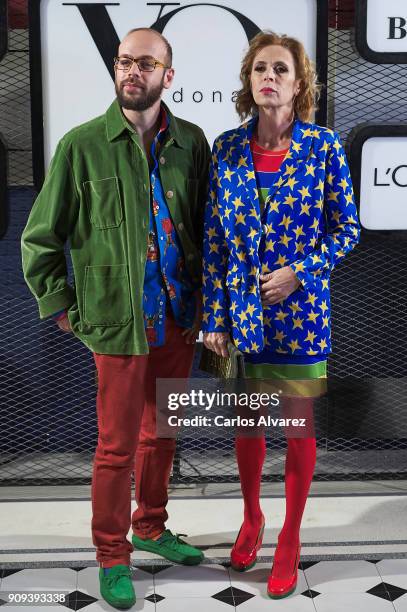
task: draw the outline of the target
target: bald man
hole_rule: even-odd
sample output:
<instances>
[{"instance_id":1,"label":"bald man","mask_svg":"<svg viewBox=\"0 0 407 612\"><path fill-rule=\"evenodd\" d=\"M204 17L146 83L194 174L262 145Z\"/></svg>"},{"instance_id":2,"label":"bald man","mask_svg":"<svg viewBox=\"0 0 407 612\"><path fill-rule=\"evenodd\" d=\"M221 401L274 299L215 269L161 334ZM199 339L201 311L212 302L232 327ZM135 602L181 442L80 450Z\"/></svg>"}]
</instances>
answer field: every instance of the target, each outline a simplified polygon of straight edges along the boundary
<instances>
[{"instance_id":1,"label":"bald man","mask_svg":"<svg viewBox=\"0 0 407 612\"><path fill-rule=\"evenodd\" d=\"M129 569L133 548L154 552L174 562L191 565L200 563L204 555L165 527L168 484L175 450L175 439L156 437L156 378L186 378L190 374L196 341L201 325L201 250L210 148L200 127L174 116L161 99L164 90L170 88L174 77L171 46L163 36L151 29L133 29L121 43L114 62L116 98L105 114L69 131L59 142L45 181L32 210L21 239L25 279L38 302L40 318L54 316L60 329L77 337L92 351L98 373L97 414L99 436L94 460L92 483L92 537L96 548L102 597L116 608L131 608L136 600ZM64 245L69 241L75 280L74 286L68 285ZM134 472L137 509L131 514L131 476ZM132 527L132 544L126 537Z\"/></svg>"}]
</instances>

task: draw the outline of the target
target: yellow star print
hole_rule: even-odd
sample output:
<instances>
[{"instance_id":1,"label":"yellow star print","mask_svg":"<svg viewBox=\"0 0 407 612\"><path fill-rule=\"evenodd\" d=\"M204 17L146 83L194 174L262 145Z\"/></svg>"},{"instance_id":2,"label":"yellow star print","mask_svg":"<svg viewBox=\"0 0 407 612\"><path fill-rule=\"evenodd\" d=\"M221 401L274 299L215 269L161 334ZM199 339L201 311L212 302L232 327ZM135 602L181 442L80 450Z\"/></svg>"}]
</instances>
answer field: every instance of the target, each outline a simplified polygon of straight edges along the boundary
<instances>
[{"instance_id":1,"label":"yellow star print","mask_svg":"<svg viewBox=\"0 0 407 612\"><path fill-rule=\"evenodd\" d=\"M235 236L231 241L237 249L241 246L245 245L244 244L243 240L242 240L240 235L235 235Z\"/></svg>"},{"instance_id":2,"label":"yellow star print","mask_svg":"<svg viewBox=\"0 0 407 612\"><path fill-rule=\"evenodd\" d=\"M315 173L316 167L314 164L310 163L311 164L305 164L305 166L307 170L305 176L310 175L313 177L315 177Z\"/></svg>"},{"instance_id":3,"label":"yellow star print","mask_svg":"<svg viewBox=\"0 0 407 612\"><path fill-rule=\"evenodd\" d=\"M288 344L293 354L295 350L300 350L301 348L300 344L299 344L297 339L295 339L288 343Z\"/></svg>"},{"instance_id":4,"label":"yellow star print","mask_svg":"<svg viewBox=\"0 0 407 612\"><path fill-rule=\"evenodd\" d=\"M252 316L256 309L256 307L252 304L248 304L246 311L246 313Z\"/></svg>"},{"instance_id":5,"label":"yellow star print","mask_svg":"<svg viewBox=\"0 0 407 612\"><path fill-rule=\"evenodd\" d=\"M233 201L233 204L237 210L240 207L244 207L244 203L242 201L240 197L236 197Z\"/></svg>"},{"instance_id":6,"label":"yellow star print","mask_svg":"<svg viewBox=\"0 0 407 612\"><path fill-rule=\"evenodd\" d=\"M285 323L285 318L290 315L288 314L290 313L284 312L281 308L276 314L275 319L284 323Z\"/></svg>"},{"instance_id":7,"label":"yellow star print","mask_svg":"<svg viewBox=\"0 0 407 612\"><path fill-rule=\"evenodd\" d=\"M293 190L295 186L298 182L294 177L291 177L291 178L287 180L287 184L291 190Z\"/></svg>"},{"instance_id":8,"label":"yellow star print","mask_svg":"<svg viewBox=\"0 0 407 612\"><path fill-rule=\"evenodd\" d=\"M242 311L238 314L238 317L240 318L240 322L242 325L243 321L247 320L247 317L246 312Z\"/></svg>"},{"instance_id":9,"label":"yellow star print","mask_svg":"<svg viewBox=\"0 0 407 612\"><path fill-rule=\"evenodd\" d=\"M295 255L298 252L302 254L304 254L304 252L305 244L300 241L295 243L296 246L295 251Z\"/></svg>"},{"instance_id":10,"label":"yellow star print","mask_svg":"<svg viewBox=\"0 0 407 612\"><path fill-rule=\"evenodd\" d=\"M303 230L303 225L299 226L298 224L297 226L293 231L295 234L297 240L301 235L304 236L306 235L304 231Z\"/></svg>"},{"instance_id":11,"label":"yellow star print","mask_svg":"<svg viewBox=\"0 0 407 612\"><path fill-rule=\"evenodd\" d=\"M312 332L309 330L306 339L305 337L305 341L307 341L311 343L312 345L314 342L316 337L317 337L316 333Z\"/></svg>"},{"instance_id":12,"label":"yellow star print","mask_svg":"<svg viewBox=\"0 0 407 612\"><path fill-rule=\"evenodd\" d=\"M282 267L284 267L286 264L288 260L286 257L287 256L283 256L280 254L278 258L276 263Z\"/></svg>"},{"instance_id":13,"label":"yellow star print","mask_svg":"<svg viewBox=\"0 0 407 612\"><path fill-rule=\"evenodd\" d=\"M289 241L293 239L290 235L289 237L285 232L282 237L280 239L279 244L283 244L286 247L288 247L289 243Z\"/></svg>"},{"instance_id":14,"label":"yellow star print","mask_svg":"<svg viewBox=\"0 0 407 612\"><path fill-rule=\"evenodd\" d=\"M318 299L316 294L308 292L308 298L305 303L310 303L314 308L316 300Z\"/></svg>"},{"instance_id":15,"label":"yellow star print","mask_svg":"<svg viewBox=\"0 0 407 612\"><path fill-rule=\"evenodd\" d=\"M231 183L231 178L235 172L236 171L232 171L228 168L224 171L224 175L223 178L229 180Z\"/></svg>"},{"instance_id":16,"label":"yellow star print","mask_svg":"<svg viewBox=\"0 0 407 612\"><path fill-rule=\"evenodd\" d=\"M275 241L268 239L265 244L265 248L264 250L265 252L270 251L274 252Z\"/></svg>"},{"instance_id":17,"label":"yellow star print","mask_svg":"<svg viewBox=\"0 0 407 612\"><path fill-rule=\"evenodd\" d=\"M280 226L284 226L286 230L287 231L288 231L289 225L294 222L293 221L290 216L287 217L284 213L282 221L278 224Z\"/></svg>"},{"instance_id":18,"label":"yellow star print","mask_svg":"<svg viewBox=\"0 0 407 612\"><path fill-rule=\"evenodd\" d=\"M319 313L317 313L312 310L311 311L308 315L308 316L307 320L312 322L315 323L316 323L316 320L319 315Z\"/></svg>"},{"instance_id":19,"label":"yellow star print","mask_svg":"<svg viewBox=\"0 0 407 612\"><path fill-rule=\"evenodd\" d=\"M322 351L327 348L327 343L325 339L323 339L319 342L317 342L317 343L321 350Z\"/></svg>"},{"instance_id":20,"label":"yellow star print","mask_svg":"<svg viewBox=\"0 0 407 612\"><path fill-rule=\"evenodd\" d=\"M219 300L214 300L210 306L210 307L214 312L215 316L218 310L222 310L222 306L220 304Z\"/></svg>"},{"instance_id":21,"label":"yellow star print","mask_svg":"<svg viewBox=\"0 0 407 612\"><path fill-rule=\"evenodd\" d=\"M297 200L299 198L295 198L290 195L285 197L284 204L286 204L288 205L293 209L294 204Z\"/></svg>"},{"instance_id":22,"label":"yellow star print","mask_svg":"<svg viewBox=\"0 0 407 612\"><path fill-rule=\"evenodd\" d=\"M288 307L292 310L293 314L298 312L302 312L303 309L300 307L298 301L295 301Z\"/></svg>"},{"instance_id":23,"label":"yellow star print","mask_svg":"<svg viewBox=\"0 0 407 612\"><path fill-rule=\"evenodd\" d=\"M292 166L287 164L286 169L284 173L284 175L286 175L290 176L295 173L297 168L295 167L297 166L293 165Z\"/></svg>"},{"instance_id":24,"label":"yellow star print","mask_svg":"<svg viewBox=\"0 0 407 612\"><path fill-rule=\"evenodd\" d=\"M283 331L276 331L276 333L273 339L278 341L278 342L282 343L283 340L286 336Z\"/></svg>"},{"instance_id":25,"label":"yellow star print","mask_svg":"<svg viewBox=\"0 0 407 612\"><path fill-rule=\"evenodd\" d=\"M302 196L302 200L306 197L311 197L310 193L309 192L309 187L304 186L300 189L298 189L298 191Z\"/></svg>"}]
</instances>

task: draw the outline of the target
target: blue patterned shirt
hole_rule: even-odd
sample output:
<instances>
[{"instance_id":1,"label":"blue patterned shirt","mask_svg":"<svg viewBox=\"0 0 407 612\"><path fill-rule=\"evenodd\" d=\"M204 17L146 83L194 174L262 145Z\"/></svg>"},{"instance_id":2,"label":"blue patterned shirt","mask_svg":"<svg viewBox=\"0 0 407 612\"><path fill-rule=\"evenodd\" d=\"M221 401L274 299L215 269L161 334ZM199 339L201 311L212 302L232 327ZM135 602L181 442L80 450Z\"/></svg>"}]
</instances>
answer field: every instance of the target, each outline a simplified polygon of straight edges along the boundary
<instances>
[{"instance_id":1,"label":"blue patterned shirt","mask_svg":"<svg viewBox=\"0 0 407 612\"><path fill-rule=\"evenodd\" d=\"M171 309L177 324L188 329L193 325L196 307L194 292L196 288L191 281L186 268L182 248L179 241L167 206L161 182L158 163L159 151L164 139L169 123L169 118L162 107L161 114L161 127L151 146L151 154L153 161L150 171L151 198L150 219L143 297L143 314L147 340L150 346L162 346L165 342L165 327L166 309Z\"/></svg>"}]
</instances>

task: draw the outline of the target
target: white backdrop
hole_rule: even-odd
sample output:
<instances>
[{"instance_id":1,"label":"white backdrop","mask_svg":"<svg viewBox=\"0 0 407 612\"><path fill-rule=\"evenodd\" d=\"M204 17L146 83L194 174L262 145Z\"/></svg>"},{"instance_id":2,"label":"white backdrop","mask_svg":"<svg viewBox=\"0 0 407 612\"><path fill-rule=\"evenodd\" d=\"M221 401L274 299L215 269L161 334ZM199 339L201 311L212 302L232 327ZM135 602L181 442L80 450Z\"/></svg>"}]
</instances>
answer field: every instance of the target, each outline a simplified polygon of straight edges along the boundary
<instances>
[{"instance_id":1,"label":"white backdrop","mask_svg":"<svg viewBox=\"0 0 407 612\"><path fill-rule=\"evenodd\" d=\"M239 21L226 10L212 6L194 6L200 0L188 0L180 5L192 7L181 11L170 20L163 33L173 47L175 78L172 89L165 93L164 99L174 113L201 126L205 130L210 145L220 132L238 125L239 120L231 100L233 92L240 88L239 76L241 59L248 45L247 37ZM41 0L41 31L43 87L44 147L46 169L58 141L69 129L105 112L115 96L113 82L76 5L63 5L62 0ZM216 4L232 8L249 18L261 29L270 29L297 37L302 41L311 58L316 59L317 0L243 0L214 0ZM144 0L121 0L119 5L106 7L120 40L132 27L150 27L158 18L160 6L148 6ZM163 15L178 7L164 7ZM222 101L217 93L213 99L213 91L221 91Z\"/></svg>"}]
</instances>

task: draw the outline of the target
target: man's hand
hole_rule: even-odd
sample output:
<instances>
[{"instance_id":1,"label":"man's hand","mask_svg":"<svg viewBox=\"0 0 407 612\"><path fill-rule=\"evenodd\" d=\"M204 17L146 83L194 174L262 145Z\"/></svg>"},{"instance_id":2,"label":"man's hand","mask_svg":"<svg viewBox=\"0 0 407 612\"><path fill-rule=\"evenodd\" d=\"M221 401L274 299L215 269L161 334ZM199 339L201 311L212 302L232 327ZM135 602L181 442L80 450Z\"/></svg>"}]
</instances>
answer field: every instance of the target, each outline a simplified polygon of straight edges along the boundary
<instances>
[{"instance_id":1,"label":"man's hand","mask_svg":"<svg viewBox=\"0 0 407 612\"><path fill-rule=\"evenodd\" d=\"M203 342L205 347L213 351L217 354L224 357L229 357L227 345L230 340L230 336L228 332L208 332L203 334Z\"/></svg>"},{"instance_id":2,"label":"man's hand","mask_svg":"<svg viewBox=\"0 0 407 612\"><path fill-rule=\"evenodd\" d=\"M285 299L298 288L301 283L293 271L288 265L268 274L260 275L260 286L261 298L263 306L275 304Z\"/></svg>"},{"instance_id":3,"label":"man's hand","mask_svg":"<svg viewBox=\"0 0 407 612\"><path fill-rule=\"evenodd\" d=\"M64 316L56 321L57 326L63 331L66 332L72 332L72 329L67 315Z\"/></svg>"}]
</instances>

